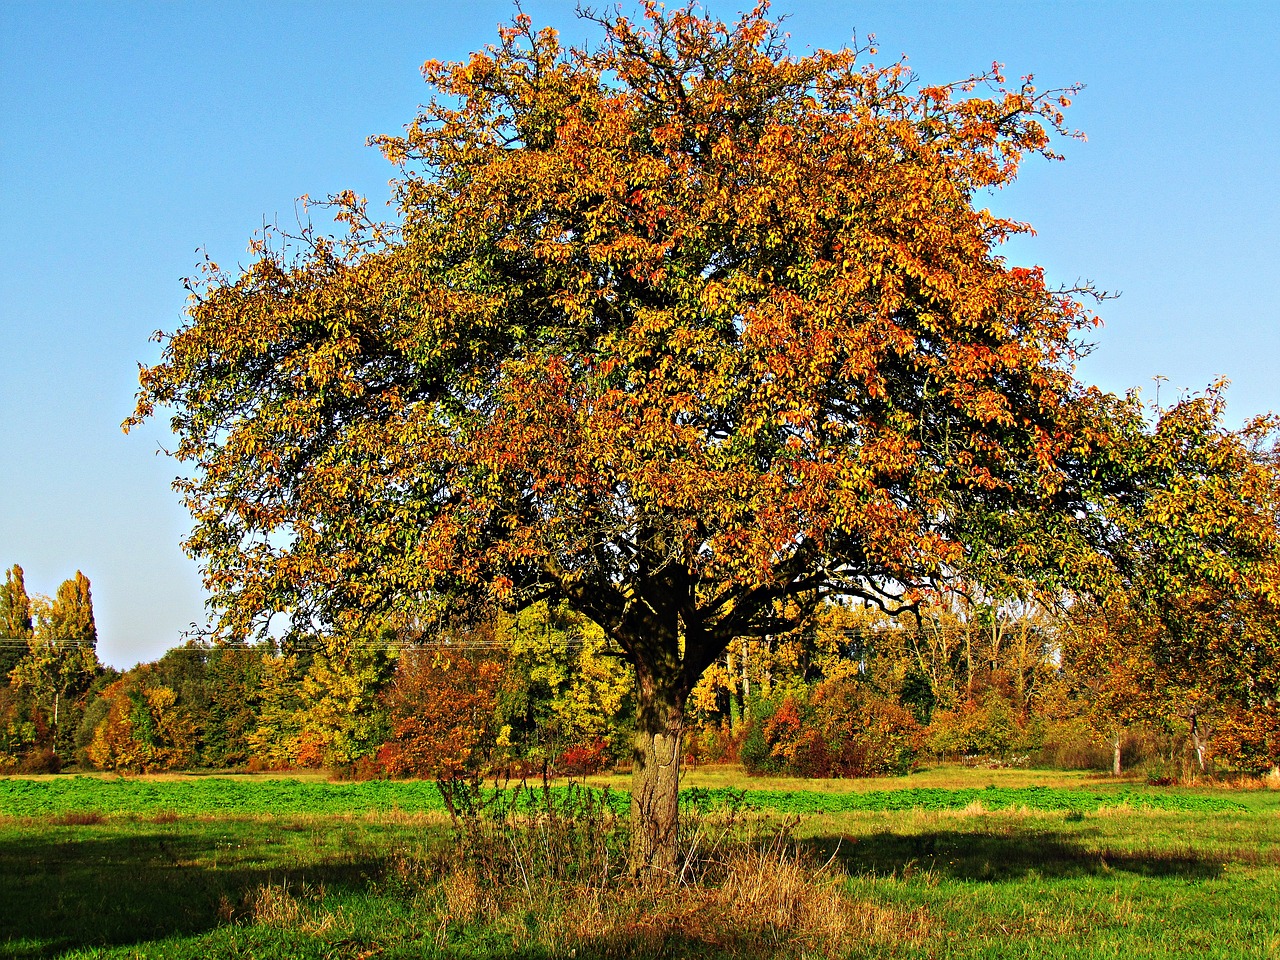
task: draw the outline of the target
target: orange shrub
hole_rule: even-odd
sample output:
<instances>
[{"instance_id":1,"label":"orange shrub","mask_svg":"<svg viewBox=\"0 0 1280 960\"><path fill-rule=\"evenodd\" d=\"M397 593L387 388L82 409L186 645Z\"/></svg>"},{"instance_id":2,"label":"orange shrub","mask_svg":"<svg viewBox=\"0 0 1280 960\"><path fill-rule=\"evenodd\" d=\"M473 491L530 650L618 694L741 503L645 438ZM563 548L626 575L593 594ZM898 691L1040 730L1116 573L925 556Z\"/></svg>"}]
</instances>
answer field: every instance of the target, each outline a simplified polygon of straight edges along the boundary
<instances>
[{"instance_id":1,"label":"orange shrub","mask_svg":"<svg viewBox=\"0 0 1280 960\"><path fill-rule=\"evenodd\" d=\"M923 742L923 732L913 712L867 685L854 680L843 679L824 682L814 691L813 704L818 726L823 732L828 752L827 758L828 772L820 775L845 777L894 775L909 772L914 766ZM815 766L819 756L816 750L810 754Z\"/></svg>"}]
</instances>

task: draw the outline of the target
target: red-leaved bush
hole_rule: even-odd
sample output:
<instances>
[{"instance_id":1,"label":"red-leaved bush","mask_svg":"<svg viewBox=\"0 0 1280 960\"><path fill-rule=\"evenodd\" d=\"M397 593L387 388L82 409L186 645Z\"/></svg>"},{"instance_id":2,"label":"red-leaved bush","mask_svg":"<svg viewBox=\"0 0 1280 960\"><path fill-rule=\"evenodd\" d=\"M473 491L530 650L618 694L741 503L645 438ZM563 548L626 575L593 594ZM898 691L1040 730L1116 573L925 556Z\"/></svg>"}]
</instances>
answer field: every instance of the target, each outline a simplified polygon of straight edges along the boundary
<instances>
[{"instance_id":1,"label":"red-leaved bush","mask_svg":"<svg viewBox=\"0 0 1280 960\"><path fill-rule=\"evenodd\" d=\"M596 739L590 743L571 746L560 753L555 766L558 772L568 776L580 776L596 774L608 764L608 745L604 740Z\"/></svg>"}]
</instances>

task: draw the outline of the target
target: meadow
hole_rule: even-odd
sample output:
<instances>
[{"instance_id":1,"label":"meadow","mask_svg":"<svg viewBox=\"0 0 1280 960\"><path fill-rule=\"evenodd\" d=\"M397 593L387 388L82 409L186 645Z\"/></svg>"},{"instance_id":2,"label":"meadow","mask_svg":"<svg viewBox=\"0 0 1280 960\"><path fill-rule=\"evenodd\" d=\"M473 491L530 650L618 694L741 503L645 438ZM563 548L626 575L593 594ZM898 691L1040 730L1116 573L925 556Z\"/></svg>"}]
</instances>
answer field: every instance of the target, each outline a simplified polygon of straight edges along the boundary
<instances>
[{"instance_id":1,"label":"meadow","mask_svg":"<svg viewBox=\"0 0 1280 960\"><path fill-rule=\"evenodd\" d=\"M749 781L729 768L690 771L686 792L686 876L667 888L637 886L624 876L626 778L592 780L606 794L560 784L550 792L551 810L514 812L501 824L454 830L433 785L413 782L330 783L317 777L61 777L0 780L0 956L17 957L722 957L1280 957L1280 791L1160 788L1075 774L948 768L878 781Z\"/></svg>"}]
</instances>

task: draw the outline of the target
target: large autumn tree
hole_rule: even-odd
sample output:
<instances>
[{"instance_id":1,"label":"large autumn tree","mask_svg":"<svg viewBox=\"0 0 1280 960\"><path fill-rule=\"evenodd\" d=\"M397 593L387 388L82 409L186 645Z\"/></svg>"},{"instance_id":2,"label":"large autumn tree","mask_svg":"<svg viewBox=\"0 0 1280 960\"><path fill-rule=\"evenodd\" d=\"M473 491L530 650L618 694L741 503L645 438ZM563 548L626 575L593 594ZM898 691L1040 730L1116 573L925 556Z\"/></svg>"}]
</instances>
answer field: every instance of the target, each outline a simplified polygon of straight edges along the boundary
<instances>
[{"instance_id":1,"label":"large autumn tree","mask_svg":"<svg viewBox=\"0 0 1280 960\"><path fill-rule=\"evenodd\" d=\"M1048 288L1041 271L1008 266L997 245L1027 228L986 210L983 195L1012 181L1026 156L1049 155L1067 97L1022 84L1007 88L996 69L960 85L922 86L902 63L876 68L856 49L793 55L763 5L732 24L647 3L642 18L593 17L600 42L572 49L522 15L468 62L424 65L434 96L402 136L376 139L398 170L395 224L370 223L358 198L334 201L351 232L337 241L315 234L256 243L254 263L232 275L211 265L157 365L144 369L134 424L166 406L188 471L177 483L196 522L186 547L200 559L223 633L246 636L283 611L298 631L343 629L369 616L419 622L432 610L563 601L598 624L635 669L638 708L633 801L636 870L660 872L674 866L678 776L686 699L696 680L730 642L792 628L827 594L857 595L896 609L954 571L1072 567L1065 555L1087 522L1081 408L1093 401L1072 379L1076 332L1093 320L1072 295Z\"/></svg>"}]
</instances>

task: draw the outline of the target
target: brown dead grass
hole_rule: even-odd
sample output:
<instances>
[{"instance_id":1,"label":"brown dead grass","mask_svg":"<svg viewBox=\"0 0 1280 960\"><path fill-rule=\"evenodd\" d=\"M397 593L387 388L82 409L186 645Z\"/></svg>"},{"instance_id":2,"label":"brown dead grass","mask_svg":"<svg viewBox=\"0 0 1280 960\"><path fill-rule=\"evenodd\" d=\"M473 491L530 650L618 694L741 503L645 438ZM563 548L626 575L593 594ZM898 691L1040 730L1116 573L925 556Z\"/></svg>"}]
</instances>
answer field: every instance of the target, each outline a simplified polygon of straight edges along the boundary
<instances>
[{"instance_id":1,"label":"brown dead grass","mask_svg":"<svg viewBox=\"0 0 1280 960\"><path fill-rule=\"evenodd\" d=\"M256 924L277 928L287 929L299 926L303 915L302 905L295 895L290 893L286 884L267 884L260 887L249 896L250 915Z\"/></svg>"},{"instance_id":2,"label":"brown dead grass","mask_svg":"<svg viewBox=\"0 0 1280 960\"><path fill-rule=\"evenodd\" d=\"M47 822L52 825L61 826L81 826L100 825L106 821L106 817L102 812L91 810L71 811L49 817Z\"/></svg>"}]
</instances>

